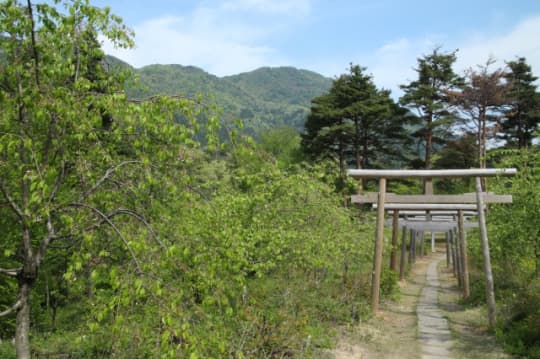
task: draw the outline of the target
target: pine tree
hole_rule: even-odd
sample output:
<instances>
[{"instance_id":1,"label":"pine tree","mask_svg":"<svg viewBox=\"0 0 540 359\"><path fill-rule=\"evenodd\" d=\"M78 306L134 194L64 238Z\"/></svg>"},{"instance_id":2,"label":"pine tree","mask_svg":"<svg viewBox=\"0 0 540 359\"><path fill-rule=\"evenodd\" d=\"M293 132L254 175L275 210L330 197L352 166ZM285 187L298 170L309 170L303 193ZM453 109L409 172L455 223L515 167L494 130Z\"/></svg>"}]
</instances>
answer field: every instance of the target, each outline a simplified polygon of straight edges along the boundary
<instances>
[{"instance_id":1,"label":"pine tree","mask_svg":"<svg viewBox=\"0 0 540 359\"><path fill-rule=\"evenodd\" d=\"M303 147L305 152L314 158L323 155L337 156L343 176L346 166L350 161L358 168L369 168L378 160L383 160L387 166L391 158L396 158L402 151L396 151L397 142L402 143L407 136L404 127L407 121L406 111L394 103L390 96L390 92L386 90L378 90L373 81L371 76L364 73L366 69L356 65L351 65L348 73L342 75L336 79L328 93L313 100L311 111L305 124L306 132L303 137Z\"/></svg>"},{"instance_id":2,"label":"pine tree","mask_svg":"<svg viewBox=\"0 0 540 359\"><path fill-rule=\"evenodd\" d=\"M425 142L425 152L424 165L426 169L432 168L432 156L435 129L447 127L453 122L455 118L450 106L448 92L456 88L462 83L462 79L455 73L452 67L456 60L456 51L449 53L441 53L437 47L432 53L423 57L418 59L418 66L415 70L418 74L418 79L406 85L399 86L404 90L404 94L400 99L400 103L405 106L416 109L425 123L421 129L421 134Z\"/></svg>"},{"instance_id":3,"label":"pine tree","mask_svg":"<svg viewBox=\"0 0 540 359\"><path fill-rule=\"evenodd\" d=\"M532 74L531 67L526 63L526 59L522 57L515 61L511 61L507 63L510 70L505 76L510 87L509 94L509 104L504 112L504 118L500 121L501 131L498 136L506 141L508 147L524 148L531 145L535 131L540 123L540 96L534 83L539 78Z\"/></svg>"}]
</instances>

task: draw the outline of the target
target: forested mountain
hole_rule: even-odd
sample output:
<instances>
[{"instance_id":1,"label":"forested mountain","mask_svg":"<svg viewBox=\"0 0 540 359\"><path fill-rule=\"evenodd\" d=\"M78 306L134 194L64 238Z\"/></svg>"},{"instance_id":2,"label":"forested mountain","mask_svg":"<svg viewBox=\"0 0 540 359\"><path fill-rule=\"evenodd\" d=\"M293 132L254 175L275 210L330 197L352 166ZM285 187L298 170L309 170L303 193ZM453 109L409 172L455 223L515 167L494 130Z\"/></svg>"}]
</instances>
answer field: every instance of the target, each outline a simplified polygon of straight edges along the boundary
<instances>
[{"instance_id":1,"label":"forested mountain","mask_svg":"<svg viewBox=\"0 0 540 359\"><path fill-rule=\"evenodd\" d=\"M150 65L137 69L131 68L138 80L127 88L128 96L138 99L146 98L155 94L182 95L193 97L200 94L214 102L223 110L222 116L225 121L237 118L243 120L247 133L256 134L265 129L283 126L288 126L301 130L308 112L311 99L327 91L331 84L332 80L314 72L288 67L271 68L267 67L261 68L254 71L220 78L194 66L170 65ZM107 62L112 65L130 66L125 63L111 56L107 56Z\"/></svg>"}]
</instances>

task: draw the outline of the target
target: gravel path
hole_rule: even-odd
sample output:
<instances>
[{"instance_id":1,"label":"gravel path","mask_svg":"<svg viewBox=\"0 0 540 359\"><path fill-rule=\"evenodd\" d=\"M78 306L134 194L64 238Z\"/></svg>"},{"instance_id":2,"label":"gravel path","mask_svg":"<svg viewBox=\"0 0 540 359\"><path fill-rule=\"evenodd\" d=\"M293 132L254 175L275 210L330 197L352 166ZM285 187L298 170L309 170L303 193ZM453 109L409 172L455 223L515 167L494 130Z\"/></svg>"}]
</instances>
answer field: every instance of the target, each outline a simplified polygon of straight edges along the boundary
<instances>
[{"instance_id":1,"label":"gravel path","mask_svg":"<svg viewBox=\"0 0 540 359\"><path fill-rule=\"evenodd\" d=\"M417 306L418 326L418 335L422 350L422 359L448 358L452 358L451 352L452 342L452 338L447 319L443 317L442 313L438 306L438 295L440 284L438 278L437 265L444 258L438 255L428 266L426 276L426 284L422 290L420 298Z\"/></svg>"}]
</instances>

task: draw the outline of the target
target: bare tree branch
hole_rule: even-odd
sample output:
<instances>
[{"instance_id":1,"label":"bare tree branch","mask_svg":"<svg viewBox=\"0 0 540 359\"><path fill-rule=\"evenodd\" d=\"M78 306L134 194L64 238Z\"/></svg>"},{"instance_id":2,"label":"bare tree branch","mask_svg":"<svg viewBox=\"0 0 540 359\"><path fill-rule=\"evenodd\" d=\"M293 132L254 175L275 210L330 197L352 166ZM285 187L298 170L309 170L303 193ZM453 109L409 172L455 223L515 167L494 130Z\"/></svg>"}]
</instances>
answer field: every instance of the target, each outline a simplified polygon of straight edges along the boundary
<instances>
[{"instance_id":1,"label":"bare tree branch","mask_svg":"<svg viewBox=\"0 0 540 359\"><path fill-rule=\"evenodd\" d=\"M47 249L49 245L56 237L55 231L52 223L52 219L50 215L49 215L47 219L47 223L46 225L47 229L47 233L44 238L41 242L38 251L34 260L36 264L37 267L39 267Z\"/></svg>"},{"instance_id":2,"label":"bare tree branch","mask_svg":"<svg viewBox=\"0 0 540 359\"><path fill-rule=\"evenodd\" d=\"M48 201L50 204L54 199L58 191L60 186L62 183L65 173L65 169L66 165L65 162L62 162L62 166L60 171L57 176L54 187L49 196Z\"/></svg>"},{"instance_id":3,"label":"bare tree branch","mask_svg":"<svg viewBox=\"0 0 540 359\"><path fill-rule=\"evenodd\" d=\"M143 162L136 160L129 160L131 161L126 161L122 162L119 164L106 170L105 174L89 189L85 192L83 193L79 199L79 203L80 202L85 199L96 191L101 184L108 179L110 175L114 173L117 169L125 165L135 163L140 164Z\"/></svg>"},{"instance_id":4,"label":"bare tree branch","mask_svg":"<svg viewBox=\"0 0 540 359\"><path fill-rule=\"evenodd\" d=\"M8 315L20 308L22 304L22 302L19 298L19 300L9 308L1 312L0 313L0 317L3 317Z\"/></svg>"},{"instance_id":5,"label":"bare tree branch","mask_svg":"<svg viewBox=\"0 0 540 359\"><path fill-rule=\"evenodd\" d=\"M91 231L96 229L100 227L103 223L107 222L106 219L110 220L114 217L122 214L127 215L134 218L140 222L145 225L148 230L153 238L158 244L163 251L167 247L163 243L158 237L152 227L144 217L138 213L132 210L124 208L119 208L109 212L105 214L105 217L102 217L100 221L89 226L84 229L86 231Z\"/></svg>"},{"instance_id":6,"label":"bare tree branch","mask_svg":"<svg viewBox=\"0 0 540 359\"><path fill-rule=\"evenodd\" d=\"M136 266L138 273L142 274L143 272L142 268L136 256L131 247L120 231L113 222L109 219L105 213L94 207L83 203L71 203L70 206L77 207L85 208L91 210L97 214L116 232L120 239L126 247L132 258Z\"/></svg>"},{"instance_id":7,"label":"bare tree branch","mask_svg":"<svg viewBox=\"0 0 540 359\"><path fill-rule=\"evenodd\" d=\"M39 87L40 85L39 72L39 55L36 42L35 27L35 23L34 19L33 14L32 4L30 0L27 0L28 15L30 20L31 26L31 38L32 46L34 61L34 73L36 81L37 86Z\"/></svg>"},{"instance_id":8,"label":"bare tree branch","mask_svg":"<svg viewBox=\"0 0 540 359\"><path fill-rule=\"evenodd\" d=\"M151 226L146 220L143 216L136 212L128 209L120 208L117 211L118 214L125 214L135 218L140 222L144 224L154 239L159 245L162 250L166 249L165 245L161 242Z\"/></svg>"},{"instance_id":9,"label":"bare tree branch","mask_svg":"<svg viewBox=\"0 0 540 359\"><path fill-rule=\"evenodd\" d=\"M51 119L49 123L49 128L43 149L43 160L44 164L49 162L49 157L52 144L52 141L56 134L56 125L58 121L58 115L54 113L51 115Z\"/></svg>"},{"instance_id":10,"label":"bare tree branch","mask_svg":"<svg viewBox=\"0 0 540 359\"><path fill-rule=\"evenodd\" d=\"M0 178L0 189L2 192L9 205L12 209L15 214L19 217L20 221L23 222L25 221L25 215L11 196L1 177Z\"/></svg>"},{"instance_id":11,"label":"bare tree branch","mask_svg":"<svg viewBox=\"0 0 540 359\"><path fill-rule=\"evenodd\" d=\"M129 99L128 102L137 104L151 102L155 102L160 98L165 97L169 99L185 100L190 101L196 104L202 104L202 102L198 100L184 96L180 95L170 95L166 96L160 95L153 95L155 96L146 97L148 98L138 100L136 99Z\"/></svg>"},{"instance_id":12,"label":"bare tree branch","mask_svg":"<svg viewBox=\"0 0 540 359\"><path fill-rule=\"evenodd\" d=\"M0 274L3 274L9 276L16 277L18 273L22 268L12 268L8 269L0 268Z\"/></svg>"}]
</instances>

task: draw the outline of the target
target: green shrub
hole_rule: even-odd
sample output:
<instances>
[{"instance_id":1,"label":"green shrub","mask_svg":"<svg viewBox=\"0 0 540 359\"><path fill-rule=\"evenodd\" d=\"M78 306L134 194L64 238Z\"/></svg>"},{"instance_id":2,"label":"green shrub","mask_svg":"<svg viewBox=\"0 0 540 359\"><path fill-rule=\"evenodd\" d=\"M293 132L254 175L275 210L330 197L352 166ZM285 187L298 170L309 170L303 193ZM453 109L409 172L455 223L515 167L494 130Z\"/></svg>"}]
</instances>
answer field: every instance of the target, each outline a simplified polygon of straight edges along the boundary
<instances>
[{"instance_id":1,"label":"green shrub","mask_svg":"<svg viewBox=\"0 0 540 359\"><path fill-rule=\"evenodd\" d=\"M2 340L0 343L0 358L7 359L15 359L16 357L15 346L10 342L12 341L6 341Z\"/></svg>"},{"instance_id":2,"label":"green shrub","mask_svg":"<svg viewBox=\"0 0 540 359\"><path fill-rule=\"evenodd\" d=\"M399 274L395 271L386 268L382 270L381 277L381 284L380 288L381 296L392 297L397 294L399 289L398 284Z\"/></svg>"}]
</instances>

